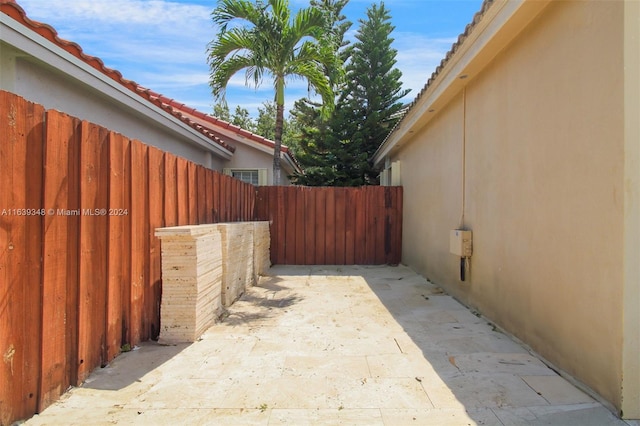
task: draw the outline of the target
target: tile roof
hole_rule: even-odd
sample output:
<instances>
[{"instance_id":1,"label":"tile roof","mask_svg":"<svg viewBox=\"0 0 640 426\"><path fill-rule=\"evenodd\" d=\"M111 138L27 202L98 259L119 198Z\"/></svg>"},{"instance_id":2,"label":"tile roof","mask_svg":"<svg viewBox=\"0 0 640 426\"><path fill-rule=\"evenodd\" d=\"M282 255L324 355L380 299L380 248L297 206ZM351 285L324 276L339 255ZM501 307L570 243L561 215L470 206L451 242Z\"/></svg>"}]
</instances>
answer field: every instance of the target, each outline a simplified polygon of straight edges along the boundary
<instances>
[{"instance_id":1,"label":"tile roof","mask_svg":"<svg viewBox=\"0 0 640 426\"><path fill-rule=\"evenodd\" d=\"M494 2L494 0L484 0L479 11L474 16L472 20L465 28L464 32L460 34L450 49L431 75L424 87L420 91L413 101L405 108L403 116L396 124L383 143L384 144L391 134L399 127L409 111L416 105L419 100L431 86L451 58L458 50L474 29Z\"/></svg>"},{"instance_id":2,"label":"tile roof","mask_svg":"<svg viewBox=\"0 0 640 426\"><path fill-rule=\"evenodd\" d=\"M190 118L194 118L200 122L204 122L212 125L218 128L223 128L234 132L239 135L249 139L257 143L273 149L275 146L275 142L262 136L258 135L240 127L211 115L204 113L172 99L164 98L162 99L168 105L179 110L182 114L186 115ZM291 155L291 153L288 147L283 145L282 148L282 152Z\"/></svg>"},{"instance_id":3,"label":"tile roof","mask_svg":"<svg viewBox=\"0 0 640 426\"><path fill-rule=\"evenodd\" d=\"M242 128L199 111L175 100L164 96L142 86L131 80L125 79L119 71L106 67L104 63L100 58L88 55L83 50L78 44L60 38L54 28L46 24L29 19L24 11L15 0L0 0L0 11L40 35L69 53L143 98L164 110L204 135L217 144L222 146L231 152L235 152L235 147L222 140L221 135L215 131L215 127L228 129L253 141L273 149L276 145L273 141L248 131ZM295 163L294 158L287 147L283 145L282 152L289 155ZM194 120L193 116L200 120Z\"/></svg>"}]
</instances>

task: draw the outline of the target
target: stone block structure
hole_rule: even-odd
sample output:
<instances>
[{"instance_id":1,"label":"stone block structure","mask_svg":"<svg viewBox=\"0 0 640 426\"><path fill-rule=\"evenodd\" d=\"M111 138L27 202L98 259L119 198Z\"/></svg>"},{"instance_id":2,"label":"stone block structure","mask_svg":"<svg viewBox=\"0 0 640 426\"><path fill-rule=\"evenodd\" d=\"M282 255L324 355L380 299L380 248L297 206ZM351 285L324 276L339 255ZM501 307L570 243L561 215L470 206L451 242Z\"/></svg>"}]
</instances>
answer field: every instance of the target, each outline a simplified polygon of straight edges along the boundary
<instances>
[{"instance_id":1,"label":"stone block structure","mask_svg":"<svg viewBox=\"0 0 640 426\"><path fill-rule=\"evenodd\" d=\"M222 315L225 306L229 306L243 294L246 287L255 284L258 275L263 273L270 267L269 254L269 229L268 222L241 222L231 223L180 226L156 229L155 234L161 239L162 255L162 274L163 286L161 308L160 340L167 343L193 342Z\"/></svg>"}]
</instances>

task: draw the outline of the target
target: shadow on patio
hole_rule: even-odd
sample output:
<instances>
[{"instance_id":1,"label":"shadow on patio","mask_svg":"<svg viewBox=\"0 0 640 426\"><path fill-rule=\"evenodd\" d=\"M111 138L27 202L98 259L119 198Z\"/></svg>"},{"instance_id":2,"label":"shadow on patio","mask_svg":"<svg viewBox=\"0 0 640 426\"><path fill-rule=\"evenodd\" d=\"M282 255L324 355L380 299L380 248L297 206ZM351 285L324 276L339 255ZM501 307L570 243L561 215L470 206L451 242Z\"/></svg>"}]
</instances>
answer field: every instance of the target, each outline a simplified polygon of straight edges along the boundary
<instances>
[{"instance_id":1,"label":"shadow on patio","mask_svg":"<svg viewBox=\"0 0 640 426\"><path fill-rule=\"evenodd\" d=\"M191 345L177 346L143 345L140 350L122 355L109 368L96 372L84 387L72 390L65 398L30 420L28 424L85 424L117 422L140 424L300 424L424 425L513 425L534 424L625 425L604 407L574 387L515 342L406 267L275 266L228 309L228 315ZM136 357L147 358L147 364L136 364ZM129 373L133 379L123 379Z\"/></svg>"}]
</instances>

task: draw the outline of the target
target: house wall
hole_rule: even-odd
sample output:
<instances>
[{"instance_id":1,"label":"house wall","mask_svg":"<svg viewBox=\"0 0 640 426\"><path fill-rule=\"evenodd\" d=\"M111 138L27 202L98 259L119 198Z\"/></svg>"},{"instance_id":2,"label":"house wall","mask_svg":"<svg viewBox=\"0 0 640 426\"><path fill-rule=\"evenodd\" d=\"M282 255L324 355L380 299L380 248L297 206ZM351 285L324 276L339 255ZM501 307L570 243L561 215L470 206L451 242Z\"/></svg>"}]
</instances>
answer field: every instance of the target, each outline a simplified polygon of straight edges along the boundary
<instances>
[{"instance_id":1,"label":"house wall","mask_svg":"<svg viewBox=\"0 0 640 426\"><path fill-rule=\"evenodd\" d=\"M391 159L402 161L402 183L405 189L404 214L403 261L531 346L538 353L591 388L620 410L623 345L623 320L625 204L624 63L624 2L553 2L479 74L470 76L467 86ZM459 280L459 259L449 253L449 231L461 225L474 231L470 275L464 283Z\"/></svg>"},{"instance_id":2,"label":"house wall","mask_svg":"<svg viewBox=\"0 0 640 426\"><path fill-rule=\"evenodd\" d=\"M233 157L229 161L225 163L224 167L234 169L267 169L267 185L273 185L273 152L267 152L239 143L235 143L236 150ZM290 180L287 176L294 172L289 168L284 167L285 162L282 158L281 163L283 166L281 174L281 185L290 185Z\"/></svg>"},{"instance_id":3,"label":"house wall","mask_svg":"<svg viewBox=\"0 0 640 426\"><path fill-rule=\"evenodd\" d=\"M625 418L640 419L640 355L640 274L640 203L640 122L638 118L640 114L640 2L624 2L624 35L624 82L625 152L624 199L625 227L624 238L625 254L623 312L624 334L622 392L622 413Z\"/></svg>"},{"instance_id":4,"label":"house wall","mask_svg":"<svg viewBox=\"0 0 640 426\"><path fill-rule=\"evenodd\" d=\"M203 147L199 147L182 135L160 127L150 118L112 99L108 99L97 90L89 85L65 76L58 70L3 43L0 50L0 88L17 94L33 102L41 104L48 109L55 109L114 130L131 138L142 140L160 149L168 151L194 162L216 170L222 170L223 159L213 155Z\"/></svg>"}]
</instances>

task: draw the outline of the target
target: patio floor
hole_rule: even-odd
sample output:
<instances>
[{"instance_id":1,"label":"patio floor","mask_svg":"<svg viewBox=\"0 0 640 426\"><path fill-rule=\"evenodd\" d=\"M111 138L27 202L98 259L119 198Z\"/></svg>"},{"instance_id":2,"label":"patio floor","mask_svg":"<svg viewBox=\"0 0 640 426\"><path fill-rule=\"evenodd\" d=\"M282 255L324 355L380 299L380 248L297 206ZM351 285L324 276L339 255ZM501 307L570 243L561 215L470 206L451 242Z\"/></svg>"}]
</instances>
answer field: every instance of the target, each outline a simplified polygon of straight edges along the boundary
<instances>
[{"instance_id":1,"label":"patio floor","mask_svg":"<svg viewBox=\"0 0 640 426\"><path fill-rule=\"evenodd\" d=\"M129 423L133 424L298 425L308 424L387 425L625 425L638 423L621 421L591 397L577 389L517 343L406 267L322 267L276 266L229 309L229 315L192 344L166 345L150 342L118 357L108 367L96 370L82 387L72 389L59 401L25 423L31 425Z\"/></svg>"}]
</instances>

